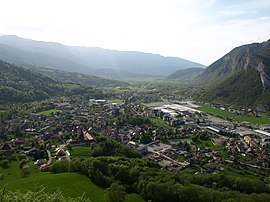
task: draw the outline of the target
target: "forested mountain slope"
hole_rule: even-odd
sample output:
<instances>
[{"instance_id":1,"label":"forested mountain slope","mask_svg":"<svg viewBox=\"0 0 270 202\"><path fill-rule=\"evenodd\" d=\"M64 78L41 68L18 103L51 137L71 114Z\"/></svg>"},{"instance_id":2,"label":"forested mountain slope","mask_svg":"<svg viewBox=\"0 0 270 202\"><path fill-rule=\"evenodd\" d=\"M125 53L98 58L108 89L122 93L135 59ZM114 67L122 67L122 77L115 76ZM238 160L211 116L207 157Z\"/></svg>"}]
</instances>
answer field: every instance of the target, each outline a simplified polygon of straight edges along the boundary
<instances>
[{"instance_id":1,"label":"forested mountain slope","mask_svg":"<svg viewBox=\"0 0 270 202\"><path fill-rule=\"evenodd\" d=\"M202 96L203 99L209 101L214 101L225 102L240 105L256 107L261 104L270 109L270 40L266 42L250 44L241 46L234 49L223 57L218 60L204 70L202 74L198 79L199 84L205 86L207 90Z\"/></svg>"},{"instance_id":2,"label":"forested mountain slope","mask_svg":"<svg viewBox=\"0 0 270 202\"><path fill-rule=\"evenodd\" d=\"M9 102L26 102L46 99L53 96L70 95L88 93L92 92L94 95L99 93L103 94L89 86L84 86L80 84L72 84L60 83L47 76L37 73L31 71L31 70L23 68L7 63L3 61L0 61L0 102L4 103Z\"/></svg>"}]
</instances>

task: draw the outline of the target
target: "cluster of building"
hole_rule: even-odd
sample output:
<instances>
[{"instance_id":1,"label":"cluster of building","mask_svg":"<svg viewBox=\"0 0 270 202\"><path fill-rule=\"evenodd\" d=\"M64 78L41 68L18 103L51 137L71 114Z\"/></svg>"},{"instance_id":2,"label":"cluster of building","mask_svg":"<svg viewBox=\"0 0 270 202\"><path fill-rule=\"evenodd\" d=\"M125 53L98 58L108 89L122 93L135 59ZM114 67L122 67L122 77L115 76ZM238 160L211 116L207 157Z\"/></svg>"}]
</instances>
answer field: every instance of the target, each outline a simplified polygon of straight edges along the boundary
<instances>
[{"instance_id":1,"label":"cluster of building","mask_svg":"<svg viewBox=\"0 0 270 202\"><path fill-rule=\"evenodd\" d=\"M267 160L270 156L265 149L270 146L270 134L264 130L252 130L246 127L234 126L231 122L212 117L198 110L196 106L189 102L185 103L163 104L157 107L149 108L144 105L140 105L141 101L117 103L104 100L98 100L92 99L88 100L62 98L57 100L51 100L51 106L60 112L47 116L36 113L29 113L20 117L5 121L2 127L5 132L2 136L7 136L14 133L18 127L22 132L28 136L14 138L10 141L2 142L2 153L12 155L9 151L16 152L33 150L28 154L40 152L40 146L46 153L38 159L37 163L42 170L47 170L50 164L51 155L61 161L70 160L70 155L68 150L62 145L77 146L89 146L95 139L90 135L91 131L110 137L139 151L147 158L156 161L165 169L172 170L184 168L191 164L203 164L206 168L207 172L214 172L218 169L222 168L222 165L232 161L237 156L245 156L250 158L246 164L249 165L269 167ZM165 121L171 126L170 129L166 128L159 128L150 122L135 125L129 124L117 125L115 120L124 115L129 115L137 117L157 117ZM215 150L207 146L200 147L192 139L206 134L213 145L221 145L225 146L224 152L228 152L228 159L220 155L220 151ZM148 144L142 144L140 140L144 133L151 134L151 142ZM142 99L147 100L152 99L157 100L157 93L152 93L150 97L145 95ZM162 135L169 137L166 144L160 142ZM171 137L168 133L173 130L176 137Z\"/></svg>"},{"instance_id":2,"label":"cluster of building","mask_svg":"<svg viewBox=\"0 0 270 202\"><path fill-rule=\"evenodd\" d=\"M159 107L155 107L153 110L154 116L158 117L169 123L172 126L177 126L185 124L195 124L197 123L199 118L200 118L202 114L203 113L198 110L192 108L177 104L168 104L170 105L166 105Z\"/></svg>"}]
</instances>

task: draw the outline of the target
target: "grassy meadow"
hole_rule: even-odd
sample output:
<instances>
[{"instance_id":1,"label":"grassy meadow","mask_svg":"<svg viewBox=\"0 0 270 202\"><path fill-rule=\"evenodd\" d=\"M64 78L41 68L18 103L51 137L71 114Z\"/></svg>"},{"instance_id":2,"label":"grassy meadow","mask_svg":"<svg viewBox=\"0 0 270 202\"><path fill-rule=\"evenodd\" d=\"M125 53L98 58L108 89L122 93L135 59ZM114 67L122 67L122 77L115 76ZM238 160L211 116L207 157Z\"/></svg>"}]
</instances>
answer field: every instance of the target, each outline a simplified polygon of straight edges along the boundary
<instances>
[{"instance_id":1,"label":"grassy meadow","mask_svg":"<svg viewBox=\"0 0 270 202\"><path fill-rule=\"evenodd\" d=\"M260 124L258 125L265 124L270 124L270 119L264 116L260 117L255 117L249 116L251 117L239 115L225 111L220 109L214 108L208 105L201 105L201 107L197 109L199 110L208 113L208 114L220 117L224 119L228 119L226 118L232 119L236 121L241 122L246 121L252 124Z\"/></svg>"},{"instance_id":2,"label":"grassy meadow","mask_svg":"<svg viewBox=\"0 0 270 202\"><path fill-rule=\"evenodd\" d=\"M155 126L158 127L162 127L160 128L165 127L169 127L169 125L163 120L159 118L150 118L150 122Z\"/></svg>"},{"instance_id":3,"label":"grassy meadow","mask_svg":"<svg viewBox=\"0 0 270 202\"><path fill-rule=\"evenodd\" d=\"M89 199L93 202L106 202L105 190L99 187L93 183L90 179L85 176L78 173L65 173L53 174L49 172L42 172L37 169L39 168L32 163L34 162L29 162L28 164L30 167L31 171L30 175L26 177L22 177L21 172L19 168L19 161L12 161L9 168L4 169L0 166L0 172L3 176L3 179L0 179L0 189L5 187L9 190L30 190L34 191L40 190L44 188L44 192L53 193L57 190L60 190L64 196L69 197L78 197L84 195L84 197ZM142 197L137 194L127 194L125 202L143 202L145 201Z\"/></svg>"},{"instance_id":4,"label":"grassy meadow","mask_svg":"<svg viewBox=\"0 0 270 202\"><path fill-rule=\"evenodd\" d=\"M50 110L42 111L37 114L48 116L51 116L53 112L54 113L61 112L61 110L51 109Z\"/></svg>"}]
</instances>

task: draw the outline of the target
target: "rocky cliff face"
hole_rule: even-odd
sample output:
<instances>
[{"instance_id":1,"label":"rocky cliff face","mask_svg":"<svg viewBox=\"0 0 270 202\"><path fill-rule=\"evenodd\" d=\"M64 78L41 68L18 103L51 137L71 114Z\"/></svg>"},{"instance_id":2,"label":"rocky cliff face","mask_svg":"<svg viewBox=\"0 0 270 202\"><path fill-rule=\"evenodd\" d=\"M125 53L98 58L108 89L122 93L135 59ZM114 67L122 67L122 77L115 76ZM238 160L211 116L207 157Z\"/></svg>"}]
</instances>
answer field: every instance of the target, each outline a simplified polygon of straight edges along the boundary
<instances>
[{"instance_id":1,"label":"rocky cliff face","mask_svg":"<svg viewBox=\"0 0 270 202\"><path fill-rule=\"evenodd\" d=\"M265 96L269 97L270 91L270 40L262 43L257 43L241 46L234 49L223 57L218 60L211 65L204 71L199 79L199 82L207 87L207 93L209 97L210 90L213 94L212 99L221 98L223 99L232 96L239 100L236 95L239 94L239 96L243 94L242 92L238 92L237 89L232 89L232 82L234 88L241 86L241 90L246 92L249 96L253 96L249 103L261 103L256 99L265 99ZM256 95L250 93L251 89L255 88L256 85ZM226 92L226 97L225 95L221 92ZM233 102L230 98L229 100ZM253 82L256 80L256 83Z\"/></svg>"},{"instance_id":2,"label":"rocky cliff face","mask_svg":"<svg viewBox=\"0 0 270 202\"><path fill-rule=\"evenodd\" d=\"M263 43L257 43L241 46L234 49L223 57L218 60L208 67L202 74L201 78L200 78L203 83L209 84L213 81L219 81L226 77L227 75L240 70L246 70L250 68L255 69L260 73L262 83L265 88L269 88L270 86L270 40Z\"/></svg>"}]
</instances>

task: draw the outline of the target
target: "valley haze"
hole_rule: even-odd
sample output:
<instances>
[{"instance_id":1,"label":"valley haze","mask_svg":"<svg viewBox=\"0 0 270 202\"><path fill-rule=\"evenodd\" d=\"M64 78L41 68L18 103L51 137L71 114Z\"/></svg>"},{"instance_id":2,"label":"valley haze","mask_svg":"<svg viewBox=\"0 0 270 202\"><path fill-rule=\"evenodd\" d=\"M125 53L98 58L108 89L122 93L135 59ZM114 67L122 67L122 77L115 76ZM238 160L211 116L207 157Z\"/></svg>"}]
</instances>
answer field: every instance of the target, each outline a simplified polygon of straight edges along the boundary
<instances>
[{"instance_id":1,"label":"valley haze","mask_svg":"<svg viewBox=\"0 0 270 202\"><path fill-rule=\"evenodd\" d=\"M166 57L156 54L146 53L131 51L124 51L108 50L101 48L82 47L74 46L66 46L58 43L37 41L22 38L15 36L4 35L0 37L0 59L18 65L31 65L49 67L74 72L92 74L97 76L101 76L118 78L122 78L134 76L162 76L170 74L177 70L192 67L205 67L198 63L175 57Z\"/></svg>"}]
</instances>

